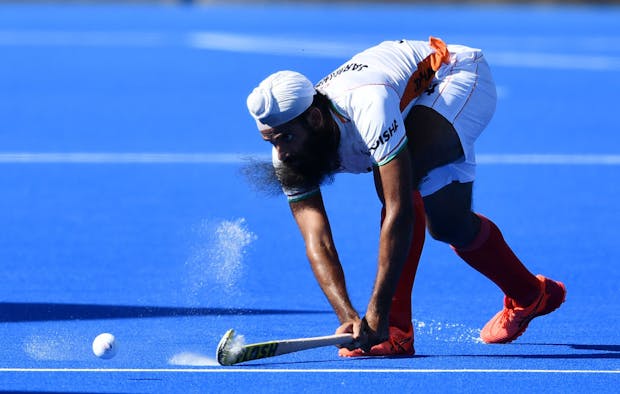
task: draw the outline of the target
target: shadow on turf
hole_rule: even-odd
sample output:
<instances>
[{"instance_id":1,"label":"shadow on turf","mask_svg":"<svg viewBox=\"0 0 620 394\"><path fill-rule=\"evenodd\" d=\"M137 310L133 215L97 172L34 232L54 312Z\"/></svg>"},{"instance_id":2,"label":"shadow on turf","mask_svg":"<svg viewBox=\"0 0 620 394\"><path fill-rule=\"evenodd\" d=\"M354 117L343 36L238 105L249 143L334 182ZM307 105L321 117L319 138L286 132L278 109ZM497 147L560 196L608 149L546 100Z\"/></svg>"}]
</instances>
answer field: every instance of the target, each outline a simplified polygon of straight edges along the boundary
<instances>
[{"instance_id":1,"label":"shadow on turf","mask_svg":"<svg viewBox=\"0 0 620 394\"><path fill-rule=\"evenodd\" d=\"M359 357L344 360L397 359L419 359L424 358L459 357L509 359L608 359L620 359L620 345L597 345L575 344L544 344L523 343L512 345L546 346L568 347L577 350L600 351L596 353L579 354L577 353L569 354L495 354L489 355L471 354L447 355L427 355L417 354L413 356ZM323 362L333 363L335 360L330 360L320 361L315 360L311 361L292 361L280 362L276 361L270 362L256 362L243 365L247 367L263 367L275 364L284 365L315 364Z\"/></svg>"},{"instance_id":2,"label":"shadow on turf","mask_svg":"<svg viewBox=\"0 0 620 394\"><path fill-rule=\"evenodd\" d=\"M509 346L538 346L567 347L576 350L592 351L592 353L571 353L535 354L469 354L449 355L448 357L492 358L503 359L556 359L560 360L564 359L568 360L608 359L620 359L620 345L604 345L599 344L595 345L586 344L536 343L514 343ZM446 357L443 355L438 356L429 356L432 357Z\"/></svg>"},{"instance_id":3,"label":"shadow on turf","mask_svg":"<svg viewBox=\"0 0 620 394\"><path fill-rule=\"evenodd\" d=\"M354 357L349 358L345 357L339 357L336 359L320 360L288 361L284 361L273 360L261 362L254 361L246 363L238 364L249 368L253 367L258 368L272 366L276 364L280 366L289 365L318 364L327 363L332 364L340 360L343 362L352 362L356 360L404 360L415 359L430 358L435 357L430 355L416 355L410 356L411 355L382 356L376 356Z\"/></svg>"},{"instance_id":4,"label":"shadow on turf","mask_svg":"<svg viewBox=\"0 0 620 394\"><path fill-rule=\"evenodd\" d=\"M62 391L64 392L50 391L6 391L0 390L0 394L10 393L11 394L71 394L74 392L70 392ZM124 394L122 393L112 393L90 392L83 392L81 391L78 393L83 394Z\"/></svg>"},{"instance_id":5,"label":"shadow on turf","mask_svg":"<svg viewBox=\"0 0 620 394\"><path fill-rule=\"evenodd\" d=\"M589 353L585 354L581 353L571 354L556 354L532 355L499 356L502 357L537 358L546 359L620 359L620 345L598 344L573 344L551 343L522 343L513 345L541 346L562 347L568 347L575 350L595 351L598 353Z\"/></svg>"},{"instance_id":6,"label":"shadow on turf","mask_svg":"<svg viewBox=\"0 0 620 394\"><path fill-rule=\"evenodd\" d=\"M71 320L86 320L132 318L165 317L198 316L233 315L272 315L307 314L319 314L332 313L327 311L311 310L252 309L248 308L194 308L172 307L142 306L104 305L88 304L35 303L13 303L1 302L0 307L0 322L8 323L13 322L54 321Z\"/></svg>"},{"instance_id":7,"label":"shadow on turf","mask_svg":"<svg viewBox=\"0 0 620 394\"><path fill-rule=\"evenodd\" d=\"M591 359L620 359L620 353L589 353L587 354L526 354L504 355L495 355L473 356L470 357L474 357L497 358L508 358L531 359L571 359L575 360L584 359L582 360Z\"/></svg>"}]
</instances>

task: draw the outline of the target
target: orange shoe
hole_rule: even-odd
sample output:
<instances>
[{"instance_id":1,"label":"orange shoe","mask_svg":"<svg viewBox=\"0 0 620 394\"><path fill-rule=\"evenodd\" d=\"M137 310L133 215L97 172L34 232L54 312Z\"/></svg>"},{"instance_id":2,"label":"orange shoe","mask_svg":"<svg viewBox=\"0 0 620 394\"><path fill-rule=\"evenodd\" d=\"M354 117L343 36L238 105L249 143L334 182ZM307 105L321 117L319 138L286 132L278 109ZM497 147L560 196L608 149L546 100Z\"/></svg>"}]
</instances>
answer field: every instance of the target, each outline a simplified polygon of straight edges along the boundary
<instances>
[{"instance_id":1,"label":"orange shoe","mask_svg":"<svg viewBox=\"0 0 620 394\"><path fill-rule=\"evenodd\" d=\"M504 309L496 314L482 329L480 335L481 339L486 343L507 343L511 342L520 336L527 328L529 323L533 318L547 314L558 308L564 302L566 295L566 290L563 283L546 278L541 275L537 275L541 289L538 299L526 308L517 306L511 298L505 296L504 301Z\"/></svg>"},{"instance_id":2,"label":"orange shoe","mask_svg":"<svg viewBox=\"0 0 620 394\"><path fill-rule=\"evenodd\" d=\"M342 357L356 357L379 356L410 356L415 355L413 333L413 328L411 323L407 332L406 332L396 327L390 326L389 329L389 339L386 341L372 347L368 353L360 349L349 350L345 348L340 348L338 354Z\"/></svg>"}]
</instances>

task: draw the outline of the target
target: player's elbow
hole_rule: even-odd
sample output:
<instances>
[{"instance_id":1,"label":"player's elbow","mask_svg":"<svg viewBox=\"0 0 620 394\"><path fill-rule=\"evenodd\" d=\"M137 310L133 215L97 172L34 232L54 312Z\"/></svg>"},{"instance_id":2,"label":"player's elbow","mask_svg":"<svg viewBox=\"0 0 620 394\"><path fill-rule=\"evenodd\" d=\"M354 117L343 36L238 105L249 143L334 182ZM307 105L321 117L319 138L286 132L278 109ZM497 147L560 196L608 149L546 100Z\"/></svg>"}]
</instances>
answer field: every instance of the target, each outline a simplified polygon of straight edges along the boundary
<instances>
[{"instance_id":1,"label":"player's elbow","mask_svg":"<svg viewBox=\"0 0 620 394\"><path fill-rule=\"evenodd\" d=\"M383 225L393 229L395 231L402 234L411 234L413 230L413 225L415 218L415 212L412 204L403 204L396 207L386 207L386 214Z\"/></svg>"},{"instance_id":2,"label":"player's elbow","mask_svg":"<svg viewBox=\"0 0 620 394\"><path fill-rule=\"evenodd\" d=\"M306 243L306 254L308 258L311 262L324 261L330 261L337 257L337 253L335 248L333 244L329 242L321 241L311 241Z\"/></svg>"}]
</instances>

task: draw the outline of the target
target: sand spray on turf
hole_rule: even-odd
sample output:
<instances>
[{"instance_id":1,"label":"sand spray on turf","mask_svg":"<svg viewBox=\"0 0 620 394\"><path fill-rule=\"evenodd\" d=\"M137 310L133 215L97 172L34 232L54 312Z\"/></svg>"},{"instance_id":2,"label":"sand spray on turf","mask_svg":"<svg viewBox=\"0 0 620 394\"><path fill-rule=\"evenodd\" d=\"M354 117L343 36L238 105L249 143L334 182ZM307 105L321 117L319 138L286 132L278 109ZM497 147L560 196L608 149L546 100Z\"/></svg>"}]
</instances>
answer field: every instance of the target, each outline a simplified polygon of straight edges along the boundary
<instances>
[{"instance_id":1,"label":"sand spray on turf","mask_svg":"<svg viewBox=\"0 0 620 394\"><path fill-rule=\"evenodd\" d=\"M205 355L199 353L191 352L184 352L173 355L168 361L169 365L190 366L218 366L219 364L214 357L209 357Z\"/></svg>"},{"instance_id":2,"label":"sand spray on turf","mask_svg":"<svg viewBox=\"0 0 620 394\"><path fill-rule=\"evenodd\" d=\"M189 295L193 303L204 301L210 302L214 296L220 301L223 296L239 296L242 290L238 284L244 273L244 258L251 243L258 238L248 227L245 218L240 218L235 220L223 220L219 221L203 220L196 229L197 240L185 264L189 274Z\"/></svg>"},{"instance_id":3,"label":"sand spray on turf","mask_svg":"<svg viewBox=\"0 0 620 394\"><path fill-rule=\"evenodd\" d=\"M239 283L242 279L244 274L244 259L249 247L258 237L249 229L245 218L239 218L235 220L204 220L196 227L195 232L197 237L190 256L185 263L188 273L190 302L195 305L219 303L228 299L233 299L237 303L243 292ZM215 358L200 353L185 351L173 355L167 362L172 365L199 366L208 366L219 365ZM236 335L233 340L231 351L241 352L244 343L243 336Z\"/></svg>"},{"instance_id":4,"label":"sand spray on turf","mask_svg":"<svg viewBox=\"0 0 620 394\"><path fill-rule=\"evenodd\" d=\"M168 361L169 365L190 366L218 366L220 365L215 358L200 353L192 352L182 352L172 356ZM229 353L233 354L232 359L243 351L243 346L245 346L245 339L243 335L235 335L232 340L228 348Z\"/></svg>"},{"instance_id":5,"label":"sand spray on turf","mask_svg":"<svg viewBox=\"0 0 620 394\"><path fill-rule=\"evenodd\" d=\"M425 321L415 320L413 322L416 334L419 334L431 337L435 340L444 342L473 343L483 342L479 339L480 329L474 329L463 324L441 322L433 320Z\"/></svg>"},{"instance_id":6,"label":"sand spray on turf","mask_svg":"<svg viewBox=\"0 0 620 394\"><path fill-rule=\"evenodd\" d=\"M83 343L72 333L68 331L60 330L59 331L46 333L29 335L23 340L22 345L23 351L32 359L40 361L62 361L73 360L82 358L86 355L90 356L91 354L88 348L89 342Z\"/></svg>"}]
</instances>

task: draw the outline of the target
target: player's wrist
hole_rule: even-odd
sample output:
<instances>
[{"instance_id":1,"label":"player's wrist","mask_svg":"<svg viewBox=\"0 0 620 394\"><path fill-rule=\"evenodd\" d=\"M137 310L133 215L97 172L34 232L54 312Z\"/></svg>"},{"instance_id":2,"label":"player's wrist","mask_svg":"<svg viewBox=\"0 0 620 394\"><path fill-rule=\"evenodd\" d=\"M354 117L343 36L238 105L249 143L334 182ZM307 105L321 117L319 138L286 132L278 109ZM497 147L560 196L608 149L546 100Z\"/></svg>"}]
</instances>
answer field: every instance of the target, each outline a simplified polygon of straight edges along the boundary
<instances>
[{"instance_id":1,"label":"player's wrist","mask_svg":"<svg viewBox=\"0 0 620 394\"><path fill-rule=\"evenodd\" d=\"M380 332L385 329L389 326L389 313L381 313L375 310L368 309L364 317L370 329L376 332Z\"/></svg>"},{"instance_id":2,"label":"player's wrist","mask_svg":"<svg viewBox=\"0 0 620 394\"><path fill-rule=\"evenodd\" d=\"M342 324L349 322L353 322L361 320L359 314L354 310L348 310L337 314L339 321Z\"/></svg>"},{"instance_id":3,"label":"player's wrist","mask_svg":"<svg viewBox=\"0 0 620 394\"><path fill-rule=\"evenodd\" d=\"M391 303L391 297L382 297L378 295L374 295L371 299L368 304L366 312L366 316L368 316L375 321L387 320L390 311Z\"/></svg>"}]
</instances>

